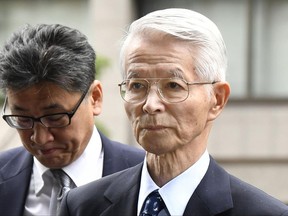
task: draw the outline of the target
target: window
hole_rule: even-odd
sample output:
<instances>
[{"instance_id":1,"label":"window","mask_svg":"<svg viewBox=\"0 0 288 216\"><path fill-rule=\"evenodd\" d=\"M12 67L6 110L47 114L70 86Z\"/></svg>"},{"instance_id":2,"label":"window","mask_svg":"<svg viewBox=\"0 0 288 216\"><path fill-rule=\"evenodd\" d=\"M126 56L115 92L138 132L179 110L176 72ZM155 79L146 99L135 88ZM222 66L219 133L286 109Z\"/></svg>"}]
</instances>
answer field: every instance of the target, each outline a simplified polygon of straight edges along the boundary
<instances>
[{"instance_id":1,"label":"window","mask_svg":"<svg viewBox=\"0 0 288 216\"><path fill-rule=\"evenodd\" d=\"M209 0L147 0L145 1L137 0L136 5L139 17L153 10L171 7L177 7L188 8L199 12L211 19L219 28L223 36L227 46L228 54L228 64L227 79L230 83L232 88L231 99L240 100L272 100L288 99L288 63L287 59L288 53L288 1L282 0L254 0L248 1L244 0L234 1L219 0L215 1Z\"/></svg>"}]
</instances>

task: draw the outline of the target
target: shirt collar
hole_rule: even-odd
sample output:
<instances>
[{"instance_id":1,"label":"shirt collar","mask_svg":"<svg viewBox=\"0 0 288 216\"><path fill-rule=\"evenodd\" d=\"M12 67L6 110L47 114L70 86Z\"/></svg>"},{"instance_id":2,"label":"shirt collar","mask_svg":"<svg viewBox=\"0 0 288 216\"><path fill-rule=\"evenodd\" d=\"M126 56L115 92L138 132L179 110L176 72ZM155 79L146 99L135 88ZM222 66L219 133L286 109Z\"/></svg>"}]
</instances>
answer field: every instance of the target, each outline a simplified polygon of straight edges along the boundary
<instances>
[{"instance_id":1,"label":"shirt collar","mask_svg":"<svg viewBox=\"0 0 288 216\"><path fill-rule=\"evenodd\" d=\"M142 170L141 181L140 185L141 185L139 194L138 203L138 216L146 198L153 190L158 189L160 194L166 205L170 214L173 215L183 215L188 202L192 195L204 176L208 169L209 164L210 160L208 151L206 150L199 160L189 168L178 176L167 183L163 187L159 188L152 179L148 171L145 157L144 164Z\"/></svg>"},{"instance_id":2,"label":"shirt collar","mask_svg":"<svg viewBox=\"0 0 288 216\"><path fill-rule=\"evenodd\" d=\"M36 195L39 195L44 186L44 175L49 168L48 168L43 165L34 157L33 171L32 178L34 178L34 182L35 190Z\"/></svg>"},{"instance_id":3,"label":"shirt collar","mask_svg":"<svg viewBox=\"0 0 288 216\"><path fill-rule=\"evenodd\" d=\"M69 165L61 169L67 173L77 186L80 186L97 179L101 178L103 170L103 156L102 143L100 135L95 126L90 140L87 146L81 156L75 161ZM51 173L46 171L50 169L48 168L43 165L34 157L33 173L32 178L34 178L35 188L35 192L36 194L40 193L44 186L44 181L46 181L44 173L45 174L51 175ZM81 175L78 174L81 172Z\"/></svg>"}]
</instances>

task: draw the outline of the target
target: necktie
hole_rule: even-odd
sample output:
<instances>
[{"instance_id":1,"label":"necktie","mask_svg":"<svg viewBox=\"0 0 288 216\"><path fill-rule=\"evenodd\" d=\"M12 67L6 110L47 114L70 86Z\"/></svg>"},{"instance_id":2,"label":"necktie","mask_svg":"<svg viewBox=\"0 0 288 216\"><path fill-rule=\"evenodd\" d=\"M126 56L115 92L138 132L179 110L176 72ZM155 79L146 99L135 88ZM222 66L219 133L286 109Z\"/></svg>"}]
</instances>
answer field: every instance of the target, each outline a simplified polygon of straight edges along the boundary
<instances>
[{"instance_id":1,"label":"necktie","mask_svg":"<svg viewBox=\"0 0 288 216\"><path fill-rule=\"evenodd\" d=\"M158 216L160 212L164 215L168 215L167 211L166 214L164 212L165 207L166 208L165 204L160 195L158 191L159 190L155 190L149 194L145 200L141 211L139 216ZM162 209L164 211L161 211Z\"/></svg>"},{"instance_id":2,"label":"necktie","mask_svg":"<svg viewBox=\"0 0 288 216\"><path fill-rule=\"evenodd\" d=\"M66 192L67 192L71 189L76 187L76 186L72 179L61 169L55 169L50 171L52 172L54 177L60 186L60 190L57 196L57 200L60 201L61 201Z\"/></svg>"},{"instance_id":3,"label":"necktie","mask_svg":"<svg viewBox=\"0 0 288 216\"><path fill-rule=\"evenodd\" d=\"M60 206L61 201L65 194L66 193L71 189L76 187L76 186L72 179L61 169L51 169L51 171L53 175L60 187L60 188L57 194L56 206L52 208L56 208L54 210L52 209L53 212L58 211L58 209ZM53 199L52 202L54 201ZM55 200L55 197L54 198Z\"/></svg>"}]
</instances>

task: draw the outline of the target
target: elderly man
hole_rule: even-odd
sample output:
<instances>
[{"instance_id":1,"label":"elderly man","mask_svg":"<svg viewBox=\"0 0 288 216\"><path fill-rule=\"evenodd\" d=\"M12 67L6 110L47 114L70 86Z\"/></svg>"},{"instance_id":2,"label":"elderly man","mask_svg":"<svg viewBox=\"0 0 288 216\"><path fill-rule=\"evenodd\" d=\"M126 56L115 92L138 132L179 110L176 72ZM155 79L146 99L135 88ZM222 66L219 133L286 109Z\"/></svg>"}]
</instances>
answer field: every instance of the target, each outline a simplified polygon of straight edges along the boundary
<instances>
[{"instance_id":1,"label":"elderly man","mask_svg":"<svg viewBox=\"0 0 288 216\"><path fill-rule=\"evenodd\" d=\"M167 9L153 12L132 23L122 48L121 55L124 81L120 85L121 95L125 102L125 108L138 142L146 151L146 155L144 163L76 189L68 193L62 203L61 215L97 215L108 216L119 215L132 216L139 215L206 216L211 215L232 216L273 216L288 215L288 207L276 199L229 174L218 165L208 153L207 146L207 141L213 122L221 113L228 99L230 92L229 84L225 80L225 75L227 62L225 45L221 35L215 24L201 14L185 9Z\"/></svg>"}]
</instances>

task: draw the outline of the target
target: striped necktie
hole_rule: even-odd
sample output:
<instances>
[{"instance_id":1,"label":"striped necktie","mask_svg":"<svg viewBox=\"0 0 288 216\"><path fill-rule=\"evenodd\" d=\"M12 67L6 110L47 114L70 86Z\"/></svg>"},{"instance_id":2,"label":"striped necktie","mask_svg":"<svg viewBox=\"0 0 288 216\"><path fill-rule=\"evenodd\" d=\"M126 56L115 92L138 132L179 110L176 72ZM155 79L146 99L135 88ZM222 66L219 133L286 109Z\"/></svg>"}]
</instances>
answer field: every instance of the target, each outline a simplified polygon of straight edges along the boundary
<instances>
[{"instance_id":1,"label":"striped necktie","mask_svg":"<svg viewBox=\"0 0 288 216\"><path fill-rule=\"evenodd\" d=\"M67 174L61 169L51 169L51 171L58 184L60 187L60 188L57 194L56 207L56 209L53 210L56 211L57 213L60 206L61 201L65 194L66 193L71 189L75 188L76 186L72 179L70 178L68 174Z\"/></svg>"},{"instance_id":2,"label":"striped necktie","mask_svg":"<svg viewBox=\"0 0 288 216\"><path fill-rule=\"evenodd\" d=\"M60 186L60 190L57 196L57 200L61 201L66 192L67 192L71 189L76 187L76 186L72 179L61 169L54 169L50 171L52 172L54 177Z\"/></svg>"}]
</instances>

